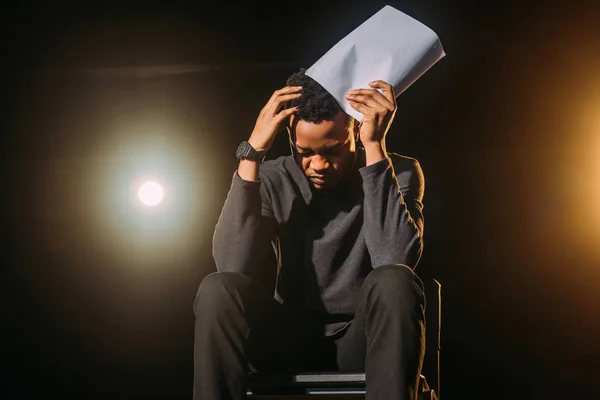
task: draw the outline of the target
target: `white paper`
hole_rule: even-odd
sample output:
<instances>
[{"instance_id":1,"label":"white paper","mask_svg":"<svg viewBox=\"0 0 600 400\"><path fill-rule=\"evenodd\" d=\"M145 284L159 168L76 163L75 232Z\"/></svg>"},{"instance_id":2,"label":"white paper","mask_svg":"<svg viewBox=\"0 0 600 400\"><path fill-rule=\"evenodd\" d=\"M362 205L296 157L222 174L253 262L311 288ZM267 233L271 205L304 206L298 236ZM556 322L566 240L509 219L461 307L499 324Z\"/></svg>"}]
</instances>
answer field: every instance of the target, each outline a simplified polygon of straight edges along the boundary
<instances>
[{"instance_id":1,"label":"white paper","mask_svg":"<svg viewBox=\"0 0 600 400\"><path fill-rule=\"evenodd\" d=\"M390 6L385 6L341 40L307 70L306 74L323 86L338 102L344 111L361 122L363 115L352 107L344 97L351 89L370 88L369 83L374 80L382 80L392 85L396 96L403 92L438 61L446 55L436 33L420 22Z\"/></svg>"}]
</instances>

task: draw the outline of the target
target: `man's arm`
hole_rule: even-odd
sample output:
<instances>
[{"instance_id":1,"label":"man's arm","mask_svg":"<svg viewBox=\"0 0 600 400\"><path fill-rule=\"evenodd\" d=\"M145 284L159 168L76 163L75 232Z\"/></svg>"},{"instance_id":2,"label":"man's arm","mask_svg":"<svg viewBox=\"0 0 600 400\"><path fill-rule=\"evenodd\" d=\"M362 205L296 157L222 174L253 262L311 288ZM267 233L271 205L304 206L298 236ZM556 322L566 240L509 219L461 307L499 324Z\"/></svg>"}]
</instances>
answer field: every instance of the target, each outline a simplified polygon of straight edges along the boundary
<instances>
[{"instance_id":1,"label":"man's arm","mask_svg":"<svg viewBox=\"0 0 600 400\"><path fill-rule=\"evenodd\" d=\"M402 157L397 165L396 172L388 159L383 160L369 166L361 168L360 172L363 178L364 202L364 216L365 238L368 250L374 267L389 264L404 264L414 269L420 259L423 247L423 208L424 178L420 165L416 160Z\"/></svg>"},{"instance_id":2,"label":"man's arm","mask_svg":"<svg viewBox=\"0 0 600 400\"><path fill-rule=\"evenodd\" d=\"M247 181L242 179L236 171L233 178L232 184L214 232L213 241L213 255L218 271L238 272L251 276L261 274L258 270L262 265L270 248L270 243L275 234L276 222L273 216L266 189L261 181Z\"/></svg>"},{"instance_id":3,"label":"man's arm","mask_svg":"<svg viewBox=\"0 0 600 400\"><path fill-rule=\"evenodd\" d=\"M276 223L271 206L270 198L264 182L259 179L260 173L260 162L246 159L242 159L233 178L232 184L214 232L213 241L213 256L218 270L243 273L252 276L261 275L257 269L261 267L270 248L269 244L274 237L276 228ZM282 109L283 104L300 96L299 91L301 87L285 87L279 90L275 91L258 116L254 129L248 141L255 150L263 153L269 150L281 125L298 108L294 107Z\"/></svg>"},{"instance_id":4,"label":"man's arm","mask_svg":"<svg viewBox=\"0 0 600 400\"><path fill-rule=\"evenodd\" d=\"M417 160L405 159L396 174L386 151L385 138L396 112L397 107L393 87L384 81L377 80L369 83L370 89L361 89L351 90L346 96L351 106L363 115L359 135L366 152L366 166L360 170L363 179L364 201L364 215L365 237L373 267L389 264L402 264L414 268L419 261L422 251L423 220L422 211L422 201L424 185L423 175Z\"/></svg>"}]
</instances>

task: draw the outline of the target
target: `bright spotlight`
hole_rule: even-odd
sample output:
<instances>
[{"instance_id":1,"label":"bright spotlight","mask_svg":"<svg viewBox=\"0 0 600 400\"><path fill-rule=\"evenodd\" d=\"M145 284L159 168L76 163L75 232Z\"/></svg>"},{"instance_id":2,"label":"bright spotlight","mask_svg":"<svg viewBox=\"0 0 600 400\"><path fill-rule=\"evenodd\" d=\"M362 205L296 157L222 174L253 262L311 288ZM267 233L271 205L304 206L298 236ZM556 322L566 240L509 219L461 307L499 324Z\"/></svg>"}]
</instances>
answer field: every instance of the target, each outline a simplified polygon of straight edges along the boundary
<instances>
[{"instance_id":1,"label":"bright spotlight","mask_svg":"<svg viewBox=\"0 0 600 400\"><path fill-rule=\"evenodd\" d=\"M139 186L138 194L140 201L144 204L150 206L155 206L159 204L163 198L164 193L162 188L157 182L153 181L147 181Z\"/></svg>"}]
</instances>

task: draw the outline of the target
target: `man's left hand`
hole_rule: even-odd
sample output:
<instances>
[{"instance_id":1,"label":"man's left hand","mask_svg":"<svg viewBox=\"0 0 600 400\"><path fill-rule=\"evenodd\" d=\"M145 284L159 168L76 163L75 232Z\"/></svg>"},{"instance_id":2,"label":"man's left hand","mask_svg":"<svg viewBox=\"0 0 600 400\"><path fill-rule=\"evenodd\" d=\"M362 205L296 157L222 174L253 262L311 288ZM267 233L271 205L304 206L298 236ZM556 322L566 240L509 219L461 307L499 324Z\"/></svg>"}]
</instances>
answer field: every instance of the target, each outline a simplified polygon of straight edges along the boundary
<instances>
[{"instance_id":1,"label":"man's left hand","mask_svg":"<svg viewBox=\"0 0 600 400\"><path fill-rule=\"evenodd\" d=\"M397 107L393 87L389 84L380 80L369 82L370 89L358 89L352 90L345 96L351 106L364 116L360 128L360 139L364 147L366 147L372 144L384 144L385 137L394 117Z\"/></svg>"}]
</instances>

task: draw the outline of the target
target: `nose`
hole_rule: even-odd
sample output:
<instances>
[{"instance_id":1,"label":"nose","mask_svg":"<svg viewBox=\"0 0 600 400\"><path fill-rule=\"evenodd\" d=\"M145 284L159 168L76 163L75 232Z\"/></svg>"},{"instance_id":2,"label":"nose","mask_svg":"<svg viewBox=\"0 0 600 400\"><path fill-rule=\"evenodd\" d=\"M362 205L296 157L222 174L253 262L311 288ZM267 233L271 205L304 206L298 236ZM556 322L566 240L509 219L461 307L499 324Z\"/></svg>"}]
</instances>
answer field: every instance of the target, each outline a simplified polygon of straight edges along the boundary
<instances>
[{"instance_id":1,"label":"nose","mask_svg":"<svg viewBox=\"0 0 600 400\"><path fill-rule=\"evenodd\" d=\"M311 168L317 173L324 172L329 168L330 164L326 157L322 157L324 156L317 154L312 157L311 162Z\"/></svg>"}]
</instances>

